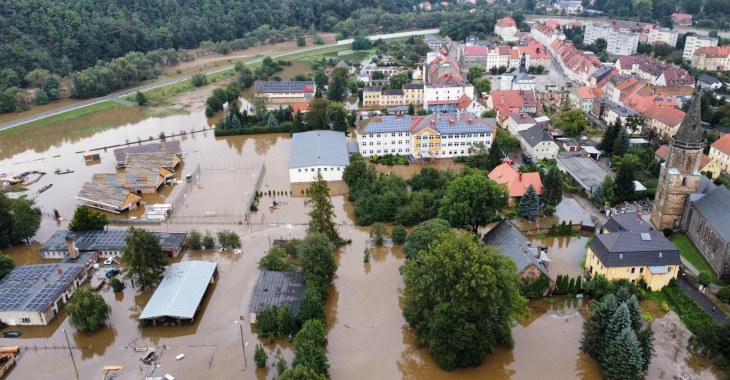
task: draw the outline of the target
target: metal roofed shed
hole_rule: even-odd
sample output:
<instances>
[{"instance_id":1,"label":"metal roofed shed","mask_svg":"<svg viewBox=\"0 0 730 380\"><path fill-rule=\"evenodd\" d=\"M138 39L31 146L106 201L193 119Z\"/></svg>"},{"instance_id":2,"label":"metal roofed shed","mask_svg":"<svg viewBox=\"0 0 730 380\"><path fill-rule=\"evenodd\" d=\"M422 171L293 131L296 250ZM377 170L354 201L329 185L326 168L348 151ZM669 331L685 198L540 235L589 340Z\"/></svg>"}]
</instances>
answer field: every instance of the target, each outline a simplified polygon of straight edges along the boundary
<instances>
[{"instance_id":1,"label":"metal roofed shed","mask_svg":"<svg viewBox=\"0 0 730 380\"><path fill-rule=\"evenodd\" d=\"M575 182L581 186L582 191L589 193L596 186L602 182L608 173L597 164L592 158L586 157L567 157L559 156L557 161L558 168L569 175Z\"/></svg>"},{"instance_id":2,"label":"metal roofed shed","mask_svg":"<svg viewBox=\"0 0 730 380\"><path fill-rule=\"evenodd\" d=\"M106 184L91 182L87 182L83 184L81 189L75 197L77 206L86 206L118 214L125 210L130 210L134 209L138 206L142 199L140 195L135 194L127 189L117 187Z\"/></svg>"},{"instance_id":3,"label":"metal roofed shed","mask_svg":"<svg viewBox=\"0 0 730 380\"><path fill-rule=\"evenodd\" d=\"M164 277L139 317L140 320L152 322L153 327L159 323L175 323L179 326L184 319L192 321L210 284L214 283L217 272L217 263L201 261L189 261L170 265Z\"/></svg>"},{"instance_id":4,"label":"metal roofed shed","mask_svg":"<svg viewBox=\"0 0 730 380\"><path fill-rule=\"evenodd\" d=\"M294 313L298 313L305 286L304 275L302 272L272 271L261 271L254 292L249 310L251 324L256 323L256 315L260 310L266 306L289 306Z\"/></svg>"},{"instance_id":5,"label":"metal roofed shed","mask_svg":"<svg viewBox=\"0 0 730 380\"><path fill-rule=\"evenodd\" d=\"M349 163L348 151L344 133L333 131L312 131L293 134L290 151L289 168L290 182L313 182L318 171L326 181L341 181L344 169Z\"/></svg>"},{"instance_id":6,"label":"metal roofed shed","mask_svg":"<svg viewBox=\"0 0 730 380\"><path fill-rule=\"evenodd\" d=\"M115 149L114 153L117 167L125 167L127 153L147 153L170 152L180 155L182 151L179 140L167 140L161 142L145 144L136 146L127 146L129 147Z\"/></svg>"}]
</instances>

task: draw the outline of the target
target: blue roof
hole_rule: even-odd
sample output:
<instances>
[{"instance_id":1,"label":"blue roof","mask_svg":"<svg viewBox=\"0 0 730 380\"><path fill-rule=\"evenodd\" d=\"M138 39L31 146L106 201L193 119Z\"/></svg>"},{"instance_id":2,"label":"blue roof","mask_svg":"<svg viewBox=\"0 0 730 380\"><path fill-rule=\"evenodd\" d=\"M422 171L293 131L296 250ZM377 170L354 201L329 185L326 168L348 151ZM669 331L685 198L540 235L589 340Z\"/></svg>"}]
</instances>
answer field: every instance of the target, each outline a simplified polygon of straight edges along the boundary
<instances>
[{"instance_id":1,"label":"blue roof","mask_svg":"<svg viewBox=\"0 0 730 380\"><path fill-rule=\"evenodd\" d=\"M409 132L413 121L410 115L404 115L402 116L381 116L379 121L371 121L366 127L364 133L381 133L404 132Z\"/></svg>"},{"instance_id":2,"label":"blue roof","mask_svg":"<svg viewBox=\"0 0 730 380\"><path fill-rule=\"evenodd\" d=\"M292 138L289 163L289 168L297 168L327 165L338 166L347 166L349 163L349 159L344 132L318 130L314 131L293 134Z\"/></svg>"},{"instance_id":3,"label":"blue roof","mask_svg":"<svg viewBox=\"0 0 730 380\"><path fill-rule=\"evenodd\" d=\"M301 92L314 93L316 87L314 81L257 81L256 86L265 92Z\"/></svg>"}]
</instances>

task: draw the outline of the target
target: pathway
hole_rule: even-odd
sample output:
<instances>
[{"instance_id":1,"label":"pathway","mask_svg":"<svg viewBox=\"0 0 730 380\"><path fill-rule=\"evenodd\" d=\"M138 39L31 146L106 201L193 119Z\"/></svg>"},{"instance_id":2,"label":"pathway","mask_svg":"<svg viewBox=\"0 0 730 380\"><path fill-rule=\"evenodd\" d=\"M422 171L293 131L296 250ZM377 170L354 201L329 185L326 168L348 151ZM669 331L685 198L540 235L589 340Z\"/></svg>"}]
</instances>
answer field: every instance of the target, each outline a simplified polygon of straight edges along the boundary
<instances>
[{"instance_id":1,"label":"pathway","mask_svg":"<svg viewBox=\"0 0 730 380\"><path fill-rule=\"evenodd\" d=\"M599 211L590 201L583 197L577 194L571 196L571 198L575 200L583 209L585 211L590 214L593 219L601 225L605 224L609 218L604 214Z\"/></svg>"},{"instance_id":2,"label":"pathway","mask_svg":"<svg viewBox=\"0 0 730 380\"><path fill-rule=\"evenodd\" d=\"M690 297L694 299L696 303L709 313L717 321L722 323L726 321L727 319L726 315L720 310L715 310L714 304L701 292L696 288L687 282L683 277L679 277L677 281L681 289L683 289Z\"/></svg>"}]
</instances>

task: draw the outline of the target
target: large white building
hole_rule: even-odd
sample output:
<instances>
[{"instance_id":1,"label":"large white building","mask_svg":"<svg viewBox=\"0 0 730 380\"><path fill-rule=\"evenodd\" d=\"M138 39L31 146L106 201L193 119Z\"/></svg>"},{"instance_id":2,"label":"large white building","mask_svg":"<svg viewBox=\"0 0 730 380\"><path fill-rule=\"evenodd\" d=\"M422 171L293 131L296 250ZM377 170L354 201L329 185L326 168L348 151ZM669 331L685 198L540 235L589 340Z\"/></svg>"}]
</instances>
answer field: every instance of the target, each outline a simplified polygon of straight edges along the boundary
<instances>
[{"instance_id":1,"label":"large white building","mask_svg":"<svg viewBox=\"0 0 730 380\"><path fill-rule=\"evenodd\" d=\"M612 30L612 26L608 24L602 23L593 23L585 26L584 37L583 43L586 45L590 45L594 43L597 39L602 38L608 42L608 35Z\"/></svg>"},{"instance_id":2,"label":"large white building","mask_svg":"<svg viewBox=\"0 0 730 380\"><path fill-rule=\"evenodd\" d=\"M305 182L313 182L316 178L316 173L320 172L325 181L338 181L342 179L342 174L349 161L344 132L318 130L314 131L293 134L291 144L289 164L290 183Z\"/></svg>"},{"instance_id":3,"label":"large white building","mask_svg":"<svg viewBox=\"0 0 730 380\"><path fill-rule=\"evenodd\" d=\"M504 17L495 23L494 33L500 37L504 41L516 41L519 39L517 35L518 30L516 23L514 19L510 17Z\"/></svg>"},{"instance_id":4,"label":"large white building","mask_svg":"<svg viewBox=\"0 0 730 380\"><path fill-rule=\"evenodd\" d=\"M457 112L444 114L439 113L422 116L399 115L395 116L380 116L367 120L357 133L357 141L361 154L366 157L387 154L412 155L417 158L447 158L469 155L469 147L482 142L489 150L494 139L496 125L494 119L482 119L470 114Z\"/></svg>"},{"instance_id":5,"label":"large white building","mask_svg":"<svg viewBox=\"0 0 730 380\"><path fill-rule=\"evenodd\" d=\"M666 43L672 47L676 47L679 31L673 30L666 28L656 28L650 30L647 35L647 43L651 45L658 43Z\"/></svg>"},{"instance_id":6,"label":"large white building","mask_svg":"<svg viewBox=\"0 0 730 380\"><path fill-rule=\"evenodd\" d=\"M619 32L611 31L608 36L607 52L610 54L622 56L634 54L637 52L639 37L639 33L623 32Z\"/></svg>"},{"instance_id":7,"label":"large white building","mask_svg":"<svg viewBox=\"0 0 730 380\"><path fill-rule=\"evenodd\" d=\"M683 59L691 63L694 52L701 47L712 47L718 45L718 38L714 37L704 36L697 36L689 35L686 39L684 48L683 53Z\"/></svg>"}]
</instances>

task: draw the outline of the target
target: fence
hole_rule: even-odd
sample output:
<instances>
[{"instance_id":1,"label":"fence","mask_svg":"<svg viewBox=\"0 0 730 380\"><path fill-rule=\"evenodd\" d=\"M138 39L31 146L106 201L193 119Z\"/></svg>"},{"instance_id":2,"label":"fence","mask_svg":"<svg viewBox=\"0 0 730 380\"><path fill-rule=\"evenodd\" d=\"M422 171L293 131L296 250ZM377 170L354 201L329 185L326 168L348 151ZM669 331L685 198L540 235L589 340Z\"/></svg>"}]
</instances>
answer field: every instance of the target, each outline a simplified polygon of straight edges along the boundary
<instances>
[{"instance_id":1,"label":"fence","mask_svg":"<svg viewBox=\"0 0 730 380\"><path fill-rule=\"evenodd\" d=\"M246 216L246 220L249 221L250 219L251 206L256 200L257 193L260 191L261 185L266 171L265 164L262 164L261 168L260 168L258 177L255 182L253 191L250 195L245 209Z\"/></svg>"}]
</instances>

